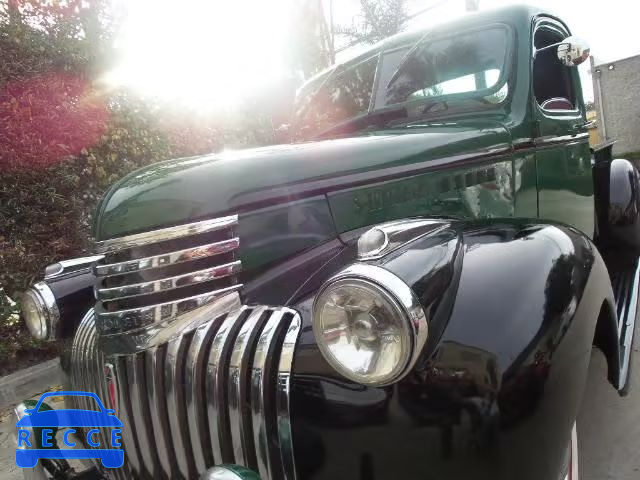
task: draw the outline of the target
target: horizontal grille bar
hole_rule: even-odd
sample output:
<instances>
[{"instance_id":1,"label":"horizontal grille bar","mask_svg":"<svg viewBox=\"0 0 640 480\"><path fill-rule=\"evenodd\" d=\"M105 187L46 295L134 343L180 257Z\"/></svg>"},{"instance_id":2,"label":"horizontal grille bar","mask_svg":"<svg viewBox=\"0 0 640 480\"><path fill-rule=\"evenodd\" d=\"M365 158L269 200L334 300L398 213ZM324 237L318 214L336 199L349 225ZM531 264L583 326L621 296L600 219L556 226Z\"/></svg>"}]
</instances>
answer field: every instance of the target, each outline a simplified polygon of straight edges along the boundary
<instances>
[{"instance_id":1,"label":"horizontal grille bar","mask_svg":"<svg viewBox=\"0 0 640 480\"><path fill-rule=\"evenodd\" d=\"M301 320L295 311L285 308L244 306L212 319L193 330L145 351L108 358L115 366L116 406L111 406L102 368L106 357L96 348L96 333L93 311L84 319L73 342L72 353L72 382L75 389L97 392L123 423L122 441L127 461L124 469L116 471L108 470L106 474L144 478L195 478L211 466L226 463L240 464L259 472L263 480L296 479L290 422L289 391L293 354L300 330Z\"/></svg>"},{"instance_id":2,"label":"horizontal grille bar","mask_svg":"<svg viewBox=\"0 0 640 480\"><path fill-rule=\"evenodd\" d=\"M237 225L238 219L237 215L230 216L161 229L102 241L94 243L95 252L100 253L114 252L169 240L211 232L217 231L233 227Z\"/></svg>"},{"instance_id":3,"label":"horizontal grille bar","mask_svg":"<svg viewBox=\"0 0 640 480\"><path fill-rule=\"evenodd\" d=\"M99 306L96 307L99 333L106 335L125 332L161 322L168 319L174 318L216 301L228 293L240 290L243 285L240 284L171 302L162 303L143 307L112 312L102 311Z\"/></svg>"},{"instance_id":4,"label":"horizontal grille bar","mask_svg":"<svg viewBox=\"0 0 640 480\"><path fill-rule=\"evenodd\" d=\"M205 269L152 281L128 285L120 287L101 289L97 289L97 298L104 301L115 299L120 299L149 294L162 292L227 277L239 272L241 269L241 262L237 261L232 263L212 267Z\"/></svg>"},{"instance_id":5,"label":"horizontal grille bar","mask_svg":"<svg viewBox=\"0 0 640 480\"><path fill-rule=\"evenodd\" d=\"M177 264L232 252L239 248L239 238L232 239L194 247L181 250L169 253L152 256L139 259L105 265L96 265L94 268L94 273L99 276L111 276L121 274L130 273Z\"/></svg>"}]
</instances>

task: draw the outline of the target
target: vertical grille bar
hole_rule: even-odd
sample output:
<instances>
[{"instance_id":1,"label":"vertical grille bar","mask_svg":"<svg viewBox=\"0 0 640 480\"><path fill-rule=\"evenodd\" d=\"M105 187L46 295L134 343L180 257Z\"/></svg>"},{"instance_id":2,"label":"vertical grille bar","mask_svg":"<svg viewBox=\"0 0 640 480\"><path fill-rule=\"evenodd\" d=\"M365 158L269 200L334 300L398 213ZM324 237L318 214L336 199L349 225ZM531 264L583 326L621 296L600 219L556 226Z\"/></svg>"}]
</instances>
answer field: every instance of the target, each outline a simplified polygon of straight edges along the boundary
<instances>
[{"instance_id":1,"label":"vertical grille bar","mask_svg":"<svg viewBox=\"0 0 640 480\"><path fill-rule=\"evenodd\" d=\"M169 342L167 350L165 377L165 392L167 399L167 405L170 429L175 448L176 458L181 478L191 478L195 476L195 467L191 453L190 440L187 423L184 390L185 380L184 375L186 354L191 336L187 334L179 337Z\"/></svg>"},{"instance_id":2,"label":"vertical grille bar","mask_svg":"<svg viewBox=\"0 0 640 480\"><path fill-rule=\"evenodd\" d=\"M294 350L300 332L301 322L299 315L295 315L289 326L283 342L278 369L277 388L276 404L281 461L283 470L283 479L288 480L296 480L297 477L294 464L292 434L290 416L290 381Z\"/></svg>"},{"instance_id":3,"label":"vertical grille bar","mask_svg":"<svg viewBox=\"0 0 640 480\"><path fill-rule=\"evenodd\" d=\"M90 373L89 379L94 379L93 386L89 385L87 391L96 393L104 405L108 407L109 403L105 401L101 386L104 382L98 381L103 377L101 376L102 368L98 369L101 355L97 355L96 344L96 333L95 328L90 328L86 346L87 356L86 355L87 368ZM110 444L109 430L103 428L98 431L99 443L101 446ZM92 405L92 410L95 409L95 405Z\"/></svg>"},{"instance_id":4,"label":"vertical grille bar","mask_svg":"<svg viewBox=\"0 0 640 480\"><path fill-rule=\"evenodd\" d=\"M143 476L143 466L141 457L139 455L139 446L131 411L129 385L125 360L124 358L119 358L114 362L115 374L117 379L118 405L117 415L123 424L122 433L125 455L133 473L139 476Z\"/></svg>"},{"instance_id":5,"label":"vertical grille bar","mask_svg":"<svg viewBox=\"0 0 640 480\"><path fill-rule=\"evenodd\" d=\"M87 382L88 380L86 371L85 350L86 342L89 331L88 322L83 322L82 329L79 333L79 339L77 355L79 360L78 363L78 385L80 386L79 390L87 391ZM86 397L81 397L77 397L78 403L78 407L82 409L88 409L89 405Z\"/></svg>"},{"instance_id":6,"label":"vertical grille bar","mask_svg":"<svg viewBox=\"0 0 640 480\"><path fill-rule=\"evenodd\" d=\"M155 444L155 436L152 427L146 393L146 383L144 369L144 361L143 357L137 356L127 356L126 360L127 376L129 380L131 407L131 411L137 435L141 444L152 446ZM140 454L144 463L144 469L152 478L158 478L160 474L156 448L150 448L140 447Z\"/></svg>"},{"instance_id":7,"label":"vertical grille bar","mask_svg":"<svg viewBox=\"0 0 640 480\"><path fill-rule=\"evenodd\" d=\"M209 356L207 367L206 387L207 411L214 460L217 464L233 462L233 457L229 428L229 420L224 409L227 403L226 394L227 362L236 333L239 329L243 320L252 311L243 307L236 312L229 314L222 323L214 338Z\"/></svg>"},{"instance_id":8,"label":"vertical grille bar","mask_svg":"<svg viewBox=\"0 0 640 480\"><path fill-rule=\"evenodd\" d=\"M208 425L206 421L205 389L206 355L214 335L221 321L215 321L201 326L195 331L187 357L186 380L186 402L188 414L188 423L196 471L201 472L206 470L207 466L214 464L209 436Z\"/></svg>"},{"instance_id":9,"label":"vertical grille bar","mask_svg":"<svg viewBox=\"0 0 640 480\"><path fill-rule=\"evenodd\" d=\"M275 390L275 376L277 365L274 359L278 335L289 326L284 318L288 314L288 310L281 309L274 312L263 329L256 347L251 375L251 401L253 432L259 473L261 478L270 479L282 477L278 463L274 460L279 458L279 446L277 440L273 441L273 432L277 432L277 423L274 415L270 415L270 410L274 408L275 399L271 396Z\"/></svg>"},{"instance_id":10,"label":"vertical grille bar","mask_svg":"<svg viewBox=\"0 0 640 480\"><path fill-rule=\"evenodd\" d=\"M243 323L235 342L230 360L229 370L228 403L229 420L234 458L235 463L255 468L256 463L255 454L253 450L253 441L250 412L248 398L249 387L247 373L250 366L249 362L253 353L253 346L266 318L267 309L263 307L257 307Z\"/></svg>"},{"instance_id":11,"label":"vertical grille bar","mask_svg":"<svg viewBox=\"0 0 640 480\"><path fill-rule=\"evenodd\" d=\"M167 478L171 478L177 476L178 472L175 454L173 448L169 427L166 403L164 381L165 364L164 360L165 346L151 348L145 354L146 359L147 385L151 419L161 471L160 477Z\"/></svg>"}]
</instances>

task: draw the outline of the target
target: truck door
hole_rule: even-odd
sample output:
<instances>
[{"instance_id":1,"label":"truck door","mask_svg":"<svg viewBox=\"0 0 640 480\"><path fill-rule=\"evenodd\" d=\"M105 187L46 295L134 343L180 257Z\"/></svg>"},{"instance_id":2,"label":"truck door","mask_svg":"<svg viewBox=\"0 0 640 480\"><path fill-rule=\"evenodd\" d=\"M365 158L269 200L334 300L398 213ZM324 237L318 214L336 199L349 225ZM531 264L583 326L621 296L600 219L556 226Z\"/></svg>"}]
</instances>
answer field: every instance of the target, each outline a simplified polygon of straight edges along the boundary
<instances>
[{"instance_id":1,"label":"truck door","mask_svg":"<svg viewBox=\"0 0 640 480\"><path fill-rule=\"evenodd\" d=\"M535 54L533 64L532 91L532 107L536 120L535 135L538 193L538 214L540 218L569 224L579 229L589 236L594 235L593 186L588 134L584 126L586 117L577 67L567 67L558 59L556 47ZM569 32L560 22L547 18L540 18L536 24L534 34L534 50L560 42L569 36Z\"/></svg>"}]
</instances>

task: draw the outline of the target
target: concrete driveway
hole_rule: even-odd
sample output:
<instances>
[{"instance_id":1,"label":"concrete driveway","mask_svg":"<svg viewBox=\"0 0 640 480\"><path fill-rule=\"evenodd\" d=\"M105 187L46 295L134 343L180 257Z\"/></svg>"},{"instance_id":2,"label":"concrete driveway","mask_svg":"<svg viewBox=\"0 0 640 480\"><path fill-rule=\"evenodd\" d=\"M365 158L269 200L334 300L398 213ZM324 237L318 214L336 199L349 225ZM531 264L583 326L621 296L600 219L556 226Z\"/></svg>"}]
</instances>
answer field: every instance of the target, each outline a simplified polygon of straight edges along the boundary
<instances>
[{"instance_id":1,"label":"concrete driveway","mask_svg":"<svg viewBox=\"0 0 640 480\"><path fill-rule=\"evenodd\" d=\"M580 462L580 480L640 480L640 354L638 350L640 335L638 325L635 334L631 390L627 397L620 397L607 381L606 360L600 351L596 350L592 353L589 375L582 406L578 419L578 430Z\"/></svg>"}]
</instances>

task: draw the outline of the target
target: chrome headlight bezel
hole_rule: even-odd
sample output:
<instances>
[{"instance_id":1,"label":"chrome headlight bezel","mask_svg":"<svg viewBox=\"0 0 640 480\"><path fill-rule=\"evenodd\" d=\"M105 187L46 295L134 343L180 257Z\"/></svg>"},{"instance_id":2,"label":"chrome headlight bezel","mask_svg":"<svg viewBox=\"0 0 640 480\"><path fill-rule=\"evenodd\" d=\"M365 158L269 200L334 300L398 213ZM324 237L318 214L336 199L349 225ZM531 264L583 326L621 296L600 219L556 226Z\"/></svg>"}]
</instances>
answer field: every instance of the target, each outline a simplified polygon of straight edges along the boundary
<instances>
[{"instance_id":1,"label":"chrome headlight bezel","mask_svg":"<svg viewBox=\"0 0 640 480\"><path fill-rule=\"evenodd\" d=\"M35 312L38 316L38 319L29 318L24 308L22 308L22 314L26 325L33 337L39 340L53 340L57 338L60 315L56 299L51 289L46 282L38 282L22 294L22 303L29 301L33 302L35 308Z\"/></svg>"},{"instance_id":2,"label":"chrome headlight bezel","mask_svg":"<svg viewBox=\"0 0 640 480\"><path fill-rule=\"evenodd\" d=\"M387 386L400 380L411 370L423 349L428 337L428 324L426 315L419 301L409 285L393 273L381 267L374 265L360 263L351 265L329 279L316 294L313 305L312 317L313 329L316 342L323 356L334 369L347 378L357 383L369 386ZM367 378L358 374L338 360L330 351L319 332L322 312L319 300L323 298L327 292L338 286L343 287L347 286L352 280L355 288L360 281L377 290L382 298L393 303L397 308L400 331L406 332L409 347L407 352L394 370L393 375L383 379Z\"/></svg>"}]
</instances>

